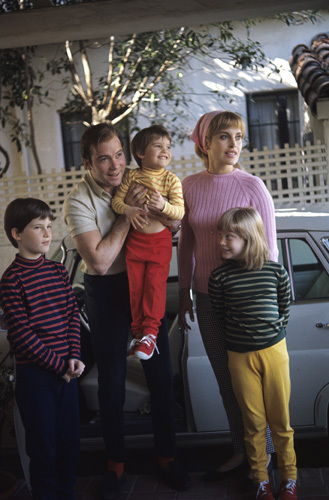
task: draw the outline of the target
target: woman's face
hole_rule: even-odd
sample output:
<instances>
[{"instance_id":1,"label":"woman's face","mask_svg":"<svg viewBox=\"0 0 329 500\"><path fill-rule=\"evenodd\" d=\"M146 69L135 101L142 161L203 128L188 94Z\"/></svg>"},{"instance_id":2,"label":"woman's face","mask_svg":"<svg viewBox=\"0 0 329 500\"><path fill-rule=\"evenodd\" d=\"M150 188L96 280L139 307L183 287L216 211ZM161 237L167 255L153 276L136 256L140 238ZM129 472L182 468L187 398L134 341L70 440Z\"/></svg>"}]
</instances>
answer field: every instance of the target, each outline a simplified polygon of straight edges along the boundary
<instances>
[{"instance_id":1,"label":"woman's face","mask_svg":"<svg viewBox=\"0 0 329 500\"><path fill-rule=\"evenodd\" d=\"M230 127L220 131L210 139L206 138L206 145L209 161L209 169L212 170L212 167L230 171L234 165L238 162L242 147L243 141L243 135L241 129Z\"/></svg>"}]
</instances>

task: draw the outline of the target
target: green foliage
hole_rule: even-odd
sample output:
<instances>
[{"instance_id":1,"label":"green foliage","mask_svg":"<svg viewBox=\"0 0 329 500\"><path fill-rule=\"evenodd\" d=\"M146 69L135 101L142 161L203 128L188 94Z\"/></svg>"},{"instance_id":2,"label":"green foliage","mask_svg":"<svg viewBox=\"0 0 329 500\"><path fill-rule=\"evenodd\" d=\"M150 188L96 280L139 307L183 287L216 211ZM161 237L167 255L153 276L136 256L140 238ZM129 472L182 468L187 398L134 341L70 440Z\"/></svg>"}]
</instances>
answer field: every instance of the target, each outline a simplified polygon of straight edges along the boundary
<instances>
[{"instance_id":1,"label":"green foliage","mask_svg":"<svg viewBox=\"0 0 329 500\"><path fill-rule=\"evenodd\" d=\"M271 73L280 74L281 69L266 57L259 42L251 37L252 28L262 20L247 20L241 22L245 30L245 36L237 37L234 23L229 21L206 26L195 30L189 27L152 33L141 33L126 37L111 37L102 43L96 42L82 42L69 44L66 48L66 55L49 62L49 68L53 74L70 73L71 79L69 85L71 93L62 111L69 112L81 112L85 113L89 110L90 124L106 119L116 123L127 116L132 117L143 110L148 109L148 115L152 121L159 119L164 123L166 118L160 110L162 102L166 104L171 116L179 117L193 100L199 100L200 96L192 92L182 78L197 58L205 65L209 63L210 55L228 63L233 67L245 71L269 67ZM98 78L93 77L97 70L92 65L94 51L107 45L109 53L109 71ZM319 17L316 11L303 11L290 14L281 14L275 17L280 21L292 25L308 21L314 22ZM208 91L215 93L223 99L232 100L226 92ZM240 88L240 81L236 80L233 85ZM181 137L183 130L178 127ZM65 83L69 84L66 76Z\"/></svg>"},{"instance_id":2,"label":"green foliage","mask_svg":"<svg viewBox=\"0 0 329 500\"><path fill-rule=\"evenodd\" d=\"M318 10L304 10L304 11L288 13L280 14L277 15L277 18L281 21L285 23L289 26L294 25L301 25L308 21L310 21L314 25L319 19L323 19L321 15L318 12Z\"/></svg>"},{"instance_id":3,"label":"green foliage","mask_svg":"<svg viewBox=\"0 0 329 500\"><path fill-rule=\"evenodd\" d=\"M107 119L116 124L128 117L133 128L137 114L143 112L152 121L161 120L164 124L167 118L161 110L161 103L165 103L171 117L169 129L177 128L177 137L184 138L185 131L179 124L192 100L199 102L202 96L195 94L182 78L194 63L196 59L211 70L210 55L244 71L268 67L270 71L280 75L280 68L267 59L259 42L252 39L252 28L262 19L241 21L246 34L240 38L236 35L235 23L229 21L206 26L195 30L189 27L182 27L178 29L166 29L159 32L140 33L122 37L110 37L104 41L93 41L67 42L61 55L47 62L44 71L35 71L33 63L35 55L33 48L0 50L0 123L3 128L9 126L11 140L21 149L22 144L35 146L30 139L31 131L11 114L15 106L23 109L26 105L30 116L33 103L46 103L49 98L48 91L43 91L42 80L47 72L54 76L59 76L70 91L67 102L61 111L68 117L82 115L85 122L94 123ZM309 21L313 23L320 17L316 10L279 14L276 19L291 26ZM94 52L105 47L108 51L108 60L101 75L96 77L99 67L95 64ZM9 7L15 9L15 0L0 0L0 5ZM223 91L208 90L223 99L233 99ZM81 0L56 0L55 5L63 5ZM22 8L30 8L33 2L24 0ZM239 88L241 81L235 80L234 85Z\"/></svg>"},{"instance_id":4,"label":"green foliage","mask_svg":"<svg viewBox=\"0 0 329 500\"><path fill-rule=\"evenodd\" d=\"M46 103L49 98L48 90L43 90L42 83L44 76L44 72L36 71L33 66L35 51L34 47L24 49L4 49L0 50L0 123L2 128L9 127L9 134L12 142L16 144L19 153L22 148L22 143L26 146L30 146L30 137L27 124L23 123L15 115L14 110L15 106L22 110L26 107L29 99L32 107L35 100L39 103Z\"/></svg>"}]
</instances>

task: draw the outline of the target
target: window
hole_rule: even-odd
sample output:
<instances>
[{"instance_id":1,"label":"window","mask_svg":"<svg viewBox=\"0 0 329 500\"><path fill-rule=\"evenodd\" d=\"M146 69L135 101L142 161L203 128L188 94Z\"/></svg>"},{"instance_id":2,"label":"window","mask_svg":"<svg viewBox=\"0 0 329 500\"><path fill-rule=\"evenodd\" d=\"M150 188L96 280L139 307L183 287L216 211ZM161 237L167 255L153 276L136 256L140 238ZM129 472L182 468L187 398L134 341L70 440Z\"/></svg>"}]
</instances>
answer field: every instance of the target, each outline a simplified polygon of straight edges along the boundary
<instances>
[{"instance_id":1,"label":"window","mask_svg":"<svg viewBox=\"0 0 329 500\"><path fill-rule=\"evenodd\" d=\"M63 143L64 153L65 169L70 170L73 166L77 171L82 164L82 160L80 150L80 139L87 127L80 121L69 121L63 117L65 116L61 114L61 122Z\"/></svg>"},{"instance_id":2,"label":"window","mask_svg":"<svg viewBox=\"0 0 329 500\"><path fill-rule=\"evenodd\" d=\"M292 283L291 283L293 299L297 301L302 300L322 299L329 298L329 277L325 269L305 239L295 238L283 240L278 240L279 256L279 262L285 266L289 273L290 268Z\"/></svg>"},{"instance_id":3,"label":"window","mask_svg":"<svg viewBox=\"0 0 329 500\"><path fill-rule=\"evenodd\" d=\"M257 93L247 95L247 105L249 138L249 146L250 150L256 149L261 150L266 146L271 150L276 144L281 148L286 144L293 146L300 141L300 129L298 99L298 90L290 90L288 91Z\"/></svg>"},{"instance_id":4,"label":"window","mask_svg":"<svg viewBox=\"0 0 329 500\"><path fill-rule=\"evenodd\" d=\"M71 114L73 113L61 113L60 115L62 132L63 145L64 153L65 169L70 170L73 166L76 170L80 169L82 162L80 150L80 139L87 127L84 123L89 123L91 120L84 115L79 113ZM127 119L124 119L115 126L121 135L123 142L123 147L127 164L129 164L131 160L130 145L129 128Z\"/></svg>"}]
</instances>

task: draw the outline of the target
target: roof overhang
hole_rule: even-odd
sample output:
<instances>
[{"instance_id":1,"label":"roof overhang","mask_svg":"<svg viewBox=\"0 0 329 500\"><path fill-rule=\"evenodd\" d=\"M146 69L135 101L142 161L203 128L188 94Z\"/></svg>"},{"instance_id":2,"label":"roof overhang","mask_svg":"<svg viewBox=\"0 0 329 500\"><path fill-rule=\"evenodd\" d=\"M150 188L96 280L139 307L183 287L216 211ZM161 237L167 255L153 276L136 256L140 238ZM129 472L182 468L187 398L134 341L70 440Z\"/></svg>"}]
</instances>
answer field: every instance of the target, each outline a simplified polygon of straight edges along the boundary
<instances>
[{"instance_id":1,"label":"roof overhang","mask_svg":"<svg viewBox=\"0 0 329 500\"><path fill-rule=\"evenodd\" d=\"M151 0L97 0L93 2L56 7L50 6L49 0L34 0L34 9L2 14L0 16L0 48L10 48L61 42L68 40L94 39L137 32L157 31L166 28L173 28L181 26L193 26L229 20L237 20L251 18L258 18L283 12L299 11L309 9L328 9L328 0L260 0L189 0Z\"/></svg>"}]
</instances>

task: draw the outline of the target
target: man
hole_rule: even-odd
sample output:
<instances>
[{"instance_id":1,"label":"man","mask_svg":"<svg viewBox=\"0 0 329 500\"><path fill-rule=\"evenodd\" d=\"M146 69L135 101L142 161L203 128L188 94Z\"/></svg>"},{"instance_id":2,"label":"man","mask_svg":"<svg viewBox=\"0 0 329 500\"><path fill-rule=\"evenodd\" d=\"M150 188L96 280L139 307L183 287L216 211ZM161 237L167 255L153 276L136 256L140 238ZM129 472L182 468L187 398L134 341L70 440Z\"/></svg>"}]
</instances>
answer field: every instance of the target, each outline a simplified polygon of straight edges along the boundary
<instances>
[{"instance_id":1,"label":"man","mask_svg":"<svg viewBox=\"0 0 329 500\"><path fill-rule=\"evenodd\" d=\"M128 219L124 215L116 216L111 207L112 197L120 184L125 170L125 158L120 139L115 128L106 122L88 128L82 137L80 145L84 165L88 171L84 177L70 193L64 203L64 216L75 244L83 260L83 270L85 274L86 305L98 374L100 415L104 441L108 459L108 472L100 487L100 499L105 500L113 500L119 496L126 479L124 468L125 457L123 408L125 393L126 359L127 345L131 319L129 297L129 290L124 257L124 243L130 227ZM156 451L161 472L171 486L178 490L188 489L192 481L179 463L175 460L176 446L174 423L173 379L166 322L164 318L159 329L158 342L159 353L146 362L142 362L151 397L152 418ZM129 192L127 202L134 205L144 191L143 187Z\"/></svg>"}]
</instances>

